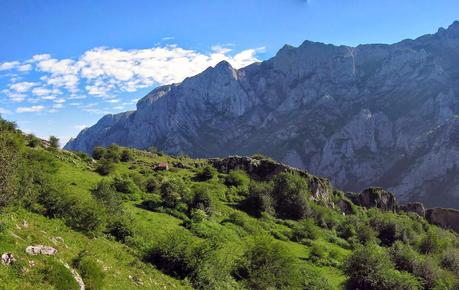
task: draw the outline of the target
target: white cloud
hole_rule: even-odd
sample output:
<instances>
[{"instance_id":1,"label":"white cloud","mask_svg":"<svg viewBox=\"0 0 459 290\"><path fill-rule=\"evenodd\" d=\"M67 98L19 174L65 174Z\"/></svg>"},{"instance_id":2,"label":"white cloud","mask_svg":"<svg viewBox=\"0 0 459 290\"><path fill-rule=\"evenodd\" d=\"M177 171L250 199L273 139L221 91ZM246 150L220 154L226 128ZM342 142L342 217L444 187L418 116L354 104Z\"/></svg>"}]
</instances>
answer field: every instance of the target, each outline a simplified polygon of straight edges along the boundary
<instances>
[{"instance_id":1,"label":"white cloud","mask_svg":"<svg viewBox=\"0 0 459 290\"><path fill-rule=\"evenodd\" d=\"M32 70L32 65L30 64L26 64L18 66L18 71L25 72Z\"/></svg>"},{"instance_id":2,"label":"white cloud","mask_svg":"<svg viewBox=\"0 0 459 290\"><path fill-rule=\"evenodd\" d=\"M43 87L36 87L32 89L32 94L36 95L37 96L53 95L57 95L61 94L61 91L57 89L50 89Z\"/></svg>"},{"instance_id":3,"label":"white cloud","mask_svg":"<svg viewBox=\"0 0 459 290\"><path fill-rule=\"evenodd\" d=\"M45 109L45 107L41 105L35 105L37 106L25 107L18 107L16 110L17 113L37 112L39 112Z\"/></svg>"},{"instance_id":4,"label":"white cloud","mask_svg":"<svg viewBox=\"0 0 459 290\"><path fill-rule=\"evenodd\" d=\"M164 45L150 48L125 50L113 48L99 47L84 52L80 57L59 59L47 54L34 55L27 61L15 61L0 63L0 71L13 69L20 73L34 70L34 75L7 72L2 75L9 77L10 85L0 91L7 96L11 102L22 102L27 101L31 106L22 106L15 109L18 113L43 111L45 107L40 105L39 101L53 101L53 105L46 107L47 112L53 112L63 107L65 100L79 100L94 96L103 98L107 102L113 104L114 109L120 110L133 105L129 103L123 103L118 97L121 92L135 92L140 89L161 85L181 82L187 77L193 76L223 60L228 61L236 69L258 61L257 55L263 48L244 50L236 53L232 50L231 45L215 46L208 52L186 49L173 45ZM88 112L100 114L107 113L102 103L96 105L73 102L72 106ZM32 81L29 77L39 78ZM165 38L162 40L170 40L173 38ZM138 102L136 98L132 103Z\"/></svg>"},{"instance_id":5,"label":"white cloud","mask_svg":"<svg viewBox=\"0 0 459 290\"><path fill-rule=\"evenodd\" d=\"M37 83L33 82L17 82L19 83L14 83L9 86L9 90L13 90L19 93L24 93L28 91L33 87L37 85Z\"/></svg>"},{"instance_id":6,"label":"white cloud","mask_svg":"<svg viewBox=\"0 0 459 290\"><path fill-rule=\"evenodd\" d=\"M8 62L0 63L0 71L9 70L10 70L17 67L20 63L21 62L15 61L11 61L13 62Z\"/></svg>"}]
</instances>

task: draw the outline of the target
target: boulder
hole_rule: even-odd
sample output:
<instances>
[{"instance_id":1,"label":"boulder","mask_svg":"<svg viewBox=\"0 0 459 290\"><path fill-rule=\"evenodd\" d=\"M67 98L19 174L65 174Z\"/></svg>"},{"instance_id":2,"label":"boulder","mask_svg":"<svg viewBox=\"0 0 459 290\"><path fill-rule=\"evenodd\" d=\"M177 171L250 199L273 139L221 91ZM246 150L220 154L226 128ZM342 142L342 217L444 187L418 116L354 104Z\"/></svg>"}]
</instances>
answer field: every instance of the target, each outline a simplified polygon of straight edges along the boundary
<instances>
[{"instance_id":1,"label":"boulder","mask_svg":"<svg viewBox=\"0 0 459 290\"><path fill-rule=\"evenodd\" d=\"M444 208L432 208L426 210L426 218L430 223L438 226L445 229L450 229L454 231L459 234L459 211L454 209Z\"/></svg>"},{"instance_id":2,"label":"boulder","mask_svg":"<svg viewBox=\"0 0 459 290\"><path fill-rule=\"evenodd\" d=\"M346 193L346 196L351 199L354 204L359 205L366 208L377 208L386 211L394 211L398 208L398 204L395 197L393 193L387 191L380 187L372 187L366 189L359 194L351 193Z\"/></svg>"},{"instance_id":3,"label":"boulder","mask_svg":"<svg viewBox=\"0 0 459 290\"><path fill-rule=\"evenodd\" d=\"M45 255L54 255L58 252L57 251L55 248L47 246L41 245L36 245L34 246L28 246L26 249L26 253L30 254L31 255L36 255L40 254Z\"/></svg>"},{"instance_id":4,"label":"boulder","mask_svg":"<svg viewBox=\"0 0 459 290\"><path fill-rule=\"evenodd\" d=\"M3 253L1 257L2 264L7 265L7 266L10 265L16 261L16 260L13 255L12 253L6 252L7 253Z\"/></svg>"},{"instance_id":5,"label":"boulder","mask_svg":"<svg viewBox=\"0 0 459 290\"><path fill-rule=\"evenodd\" d=\"M399 209L402 211L409 212L413 212L417 214L422 217L425 217L425 213L426 211L423 204L419 202L410 202L403 205L401 205Z\"/></svg>"}]
</instances>

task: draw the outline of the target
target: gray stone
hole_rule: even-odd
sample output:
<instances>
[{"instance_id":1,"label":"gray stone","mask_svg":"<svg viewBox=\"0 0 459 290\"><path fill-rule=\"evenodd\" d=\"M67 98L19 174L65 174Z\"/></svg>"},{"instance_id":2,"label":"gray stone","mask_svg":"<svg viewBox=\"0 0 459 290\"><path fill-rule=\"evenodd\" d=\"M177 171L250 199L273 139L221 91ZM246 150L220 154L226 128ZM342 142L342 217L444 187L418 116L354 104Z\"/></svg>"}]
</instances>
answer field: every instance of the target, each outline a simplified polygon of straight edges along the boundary
<instances>
[{"instance_id":1,"label":"gray stone","mask_svg":"<svg viewBox=\"0 0 459 290\"><path fill-rule=\"evenodd\" d=\"M45 255L55 255L57 252L58 251L54 248L49 246L39 245L35 245L33 246L28 246L26 249L26 253L28 253L30 255L36 255L40 254Z\"/></svg>"}]
</instances>

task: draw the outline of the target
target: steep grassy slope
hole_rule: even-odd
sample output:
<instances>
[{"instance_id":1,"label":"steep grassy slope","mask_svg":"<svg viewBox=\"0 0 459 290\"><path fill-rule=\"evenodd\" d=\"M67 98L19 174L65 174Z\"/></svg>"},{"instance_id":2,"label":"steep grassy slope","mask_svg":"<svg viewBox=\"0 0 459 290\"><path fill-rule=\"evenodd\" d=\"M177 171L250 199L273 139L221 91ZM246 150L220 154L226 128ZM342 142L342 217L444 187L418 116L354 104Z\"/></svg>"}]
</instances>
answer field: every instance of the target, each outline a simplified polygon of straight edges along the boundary
<instances>
[{"instance_id":1,"label":"steep grassy slope","mask_svg":"<svg viewBox=\"0 0 459 290\"><path fill-rule=\"evenodd\" d=\"M94 157L46 147L46 143L24 136L4 123L0 128L0 137L17 141L18 154L14 156L0 154L0 158L9 158L14 173L1 178L11 180L9 187L0 187L1 197L7 197L0 213L0 254L11 253L17 260L10 265L0 265L0 289L78 289L68 269L61 267L66 263L82 275L87 288L96 289L341 289L453 289L458 286L459 262L459 242L456 234L428 224L424 218L412 213L399 213L376 208L368 209L354 205L339 191L334 191L325 183L322 199L317 198L313 187L320 179L293 171L283 172L267 177L251 175L250 170L217 170L207 161L112 146L108 149L98 149ZM24 251L28 245L47 245L58 249L55 256L31 256ZM167 171L157 168L161 163L168 166ZM347 204L347 214L342 214L343 203Z\"/></svg>"}]
</instances>

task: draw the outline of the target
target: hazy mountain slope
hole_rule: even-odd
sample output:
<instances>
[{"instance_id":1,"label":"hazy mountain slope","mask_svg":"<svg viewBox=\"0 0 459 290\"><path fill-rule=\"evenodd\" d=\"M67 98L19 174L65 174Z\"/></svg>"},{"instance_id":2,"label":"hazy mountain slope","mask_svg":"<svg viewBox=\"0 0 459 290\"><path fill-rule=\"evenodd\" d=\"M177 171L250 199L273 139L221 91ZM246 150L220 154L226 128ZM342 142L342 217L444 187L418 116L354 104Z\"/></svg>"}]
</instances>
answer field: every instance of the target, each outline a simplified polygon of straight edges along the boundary
<instances>
[{"instance_id":1,"label":"hazy mountain slope","mask_svg":"<svg viewBox=\"0 0 459 290\"><path fill-rule=\"evenodd\" d=\"M329 45L307 41L297 48L285 45L272 59L237 70L224 62L178 84L160 87L154 90L137 103L137 111L105 116L96 125L83 131L66 145L66 149L90 152L95 145L107 146L112 143L143 148L153 145L169 153L184 153L194 156L219 156L231 154L249 154L260 152L295 166L308 169L315 174L329 177L336 186L349 190L357 190L370 185L385 186L396 192L401 199L421 200L430 205L442 205L459 207L459 180L458 176L459 150L458 144L459 136L459 22L455 22L447 29L440 29L436 34L423 36L414 40L407 40L391 45L362 45L355 47Z\"/></svg>"}]
</instances>

